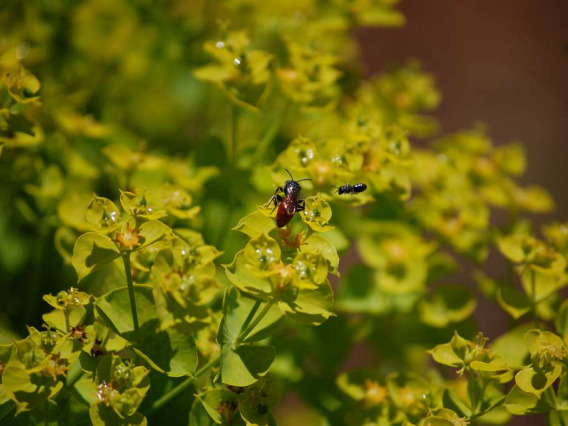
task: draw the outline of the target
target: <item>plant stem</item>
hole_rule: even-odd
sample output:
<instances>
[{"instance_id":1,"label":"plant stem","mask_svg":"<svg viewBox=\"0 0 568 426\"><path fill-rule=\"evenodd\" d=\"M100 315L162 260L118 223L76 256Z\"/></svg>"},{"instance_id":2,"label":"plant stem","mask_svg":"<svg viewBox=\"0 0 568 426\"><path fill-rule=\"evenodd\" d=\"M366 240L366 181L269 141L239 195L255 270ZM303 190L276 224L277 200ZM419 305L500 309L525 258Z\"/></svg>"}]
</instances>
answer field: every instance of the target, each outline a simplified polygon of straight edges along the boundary
<instances>
[{"instance_id":1,"label":"plant stem","mask_svg":"<svg viewBox=\"0 0 568 426\"><path fill-rule=\"evenodd\" d=\"M70 331L70 330L69 311L67 307L66 307L64 311L65 323L66 329L66 333L69 333Z\"/></svg>"},{"instance_id":2,"label":"plant stem","mask_svg":"<svg viewBox=\"0 0 568 426\"><path fill-rule=\"evenodd\" d=\"M245 340L248 335L255 329L272 307L275 302L275 299L271 299L265 306L259 314L239 335L236 341L237 345L238 344Z\"/></svg>"},{"instance_id":3,"label":"plant stem","mask_svg":"<svg viewBox=\"0 0 568 426\"><path fill-rule=\"evenodd\" d=\"M238 134L238 112L239 114L238 106L233 105L231 111L231 131L230 144L231 142L230 149L230 170L232 174L235 168L236 158L236 154Z\"/></svg>"},{"instance_id":4,"label":"plant stem","mask_svg":"<svg viewBox=\"0 0 568 426\"><path fill-rule=\"evenodd\" d=\"M238 116L239 111L237 105L232 105L231 110L231 128L230 135L229 158L229 166L227 175L229 196L228 199L228 206L229 206L224 223L220 230L215 246L220 247L224 241L231 225L235 204L235 197L236 193L235 188L235 176L236 154L238 143Z\"/></svg>"},{"instance_id":5,"label":"plant stem","mask_svg":"<svg viewBox=\"0 0 568 426\"><path fill-rule=\"evenodd\" d=\"M281 112L277 116L271 123L263 137L259 143L254 154L253 160L253 164L261 161L269 146L276 136L288 112L290 105L290 101L287 99L285 102Z\"/></svg>"},{"instance_id":6,"label":"plant stem","mask_svg":"<svg viewBox=\"0 0 568 426\"><path fill-rule=\"evenodd\" d=\"M261 300L256 300L251 310L247 316L241 328L243 327L247 328L254 317L259 308L261 304Z\"/></svg>"},{"instance_id":7,"label":"plant stem","mask_svg":"<svg viewBox=\"0 0 568 426\"><path fill-rule=\"evenodd\" d=\"M535 272L533 268L531 271L531 298L530 302L531 306L531 310L533 317L535 325L535 328L539 328L539 321L538 316L536 310L536 281Z\"/></svg>"},{"instance_id":8,"label":"plant stem","mask_svg":"<svg viewBox=\"0 0 568 426\"><path fill-rule=\"evenodd\" d=\"M158 410L186 389L193 384L193 382L206 372L213 366L220 361L220 355L207 363L197 370L194 377L190 377L186 379L153 403L147 412L147 414L151 414Z\"/></svg>"},{"instance_id":9,"label":"plant stem","mask_svg":"<svg viewBox=\"0 0 568 426\"><path fill-rule=\"evenodd\" d=\"M545 391L543 395L544 399L548 399L552 407L557 408L557 400L556 395L552 386L549 386Z\"/></svg>"},{"instance_id":10,"label":"plant stem","mask_svg":"<svg viewBox=\"0 0 568 426\"><path fill-rule=\"evenodd\" d=\"M128 252L122 255L126 276L128 286L128 290L130 302L131 311L135 334L138 335L139 325L136 304L135 299L134 286L131 272L130 253Z\"/></svg>"}]
</instances>

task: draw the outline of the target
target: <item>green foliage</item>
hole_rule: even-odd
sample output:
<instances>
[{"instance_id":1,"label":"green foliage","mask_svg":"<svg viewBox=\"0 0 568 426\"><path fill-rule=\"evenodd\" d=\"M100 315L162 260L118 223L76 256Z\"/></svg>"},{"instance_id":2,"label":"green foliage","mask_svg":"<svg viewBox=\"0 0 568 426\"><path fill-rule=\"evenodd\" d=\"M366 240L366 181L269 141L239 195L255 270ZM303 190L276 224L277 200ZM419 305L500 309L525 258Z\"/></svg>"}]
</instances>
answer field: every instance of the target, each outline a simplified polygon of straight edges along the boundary
<instances>
[{"instance_id":1,"label":"green foliage","mask_svg":"<svg viewBox=\"0 0 568 426\"><path fill-rule=\"evenodd\" d=\"M392 27L405 23L395 0L215 1L129 2L125 0L32 1L5 0L0 12L0 179L0 274L3 280L0 302L0 419L3 424L70 424L121 425L170 424L272 425L289 414L276 406L291 393L314 412L313 424L356 425L427 425L505 424L513 417L546 412L551 425L568 424L568 304L561 291L567 286L568 225L551 222L538 234L525 214L549 212L555 204L544 188L519 184L526 167L525 151L519 143L494 144L480 127L444 137L431 113L442 99L433 78L415 61L364 80L353 32L359 26ZM484 297L513 317L510 329L489 344L474 320ZM277 228L278 200L290 172L301 183L300 208L284 228ZM488 259L505 264L508 275L493 277L478 270ZM365 182L366 192L339 195L337 186ZM367 356L367 368L352 368L362 347ZM467 282L477 282L480 295Z\"/></svg>"}]
</instances>

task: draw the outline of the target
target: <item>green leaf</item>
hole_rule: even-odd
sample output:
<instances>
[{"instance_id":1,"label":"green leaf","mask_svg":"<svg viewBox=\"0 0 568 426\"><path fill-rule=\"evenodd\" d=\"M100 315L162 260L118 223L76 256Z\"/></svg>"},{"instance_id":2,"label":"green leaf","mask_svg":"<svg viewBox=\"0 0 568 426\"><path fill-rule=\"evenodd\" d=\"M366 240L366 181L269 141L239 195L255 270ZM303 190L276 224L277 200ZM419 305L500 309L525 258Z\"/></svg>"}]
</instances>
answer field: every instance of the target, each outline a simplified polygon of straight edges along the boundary
<instances>
[{"instance_id":1,"label":"green leaf","mask_svg":"<svg viewBox=\"0 0 568 426\"><path fill-rule=\"evenodd\" d=\"M221 321L218 338L218 343L222 346L221 363L221 374L223 383L238 386L246 386L251 384L267 373L275 357L275 349L271 346L252 346L248 344L241 345L237 343L240 334L263 309L255 301L247 297L240 295L237 289L231 288L226 291L223 306L223 317ZM282 316L277 307L272 307L264 317L248 336L245 342L250 342L262 339L270 335L272 331Z\"/></svg>"},{"instance_id":2,"label":"green leaf","mask_svg":"<svg viewBox=\"0 0 568 426\"><path fill-rule=\"evenodd\" d=\"M545 271L529 268L524 271L521 277L521 283L526 294L532 294L533 290L533 280L534 278L535 300L537 303L545 299L557 291L565 287L568 283L568 277L564 272L564 266L561 267L561 272L556 272Z\"/></svg>"},{"instance_id":3,"label":"green leaf","mask_svg":"<svg viewBox=\"0 0 568 426\"><path fill-rule=\"evenodd\" d=\"M100 402L100 400L97 394L97 387L92 378L90 377L85 377L80 379L75 383L74 387L78 393L83 399L85 401L90 405Z\"/></svg>"},{"instance_id":4,"label":"green leaf","mask_svg":"<svg viewBox=\"0 0 568 426\"><path fill-rule=\"evenodd\" d=\"M301 213L301 218L313 231L320 232L325 232L333 229L332 227L327 225L332 216L332 210L328 202L323 199L319 192L316 196L312 196L305 199L305 208Z\"/></svg>"},{"instance_id":5,"label":"green leaf","mask_svg":"<svg viewBox=\"0 0 568 426\"><path fill-rule=\"evenodd\" d=\"M521 324L496 339L493 343L491 347L494 352L502 357L509 366L515 369L520 369L526 364L525 360L528 354L525 338L526 332L532 328L532 324Z\"/></svg>"},{"instance_id":6,"label":"green leaf","mask_svg":"<svg viewBox=\"0 0 568 426\"><path fill-rule=\"evenodd\" d=\"M515 381L518 387L525 392L532 394L539 398L545 390L553 384L560 375L562 371L562 367L558 365L551 365L549 369L536 370L532 367L527 367L517 373L515 377Z\"/></svg>"},{"instance_id":7,"label":"green leaf","mask_svg":"<svg viewBox=\"0 0 568 426\"><path fill-rule=\"evenodd\" d=\"M248 267L248 263L244 255L244 250L240 250L235 256L233 262L229 265L224 265L226 274L230 282L240 290L248 294L265 299L272 293L272 287L268 277L264 277L253 273L252 269Z\"/></svg>"},{"instance_id":8,"label":"green leaf","mask_svg":"<svg viewBox=\"0 0 568 426\"><path fill-rule=\"evenodd\" d=\"M256 210L239 220L238 224L232 229L241 232L250 237L254 238L264 234L268 235L272 230L276 229L275 223L273 219Z\"/></svg>"},{"instance_id":9,"label":"green leaf","mask_svg":"<svg viewBox=\"0 0 568 426\"><path fill-rule=\"evenodd\" d=\"M32 373L26 370L20 362L11 360L6 366L2 375L2 386L8 395L15 401L17 408L17 413L35 409L57 394L62 389L64 385L62 381L56 381L52 378L48 376L44 378L42 373Z\"/></svg>"},{"instance_id":10,"label":"green leaf","mask_svg":"<svg viewBox=\"0 0 568 426\"><path fill-rule=\"evenodd\" d=\"M559 355L564 349L564 345L562 339L551 332L538 330L539 329L532 329L527 332L525 337L530 354L536 354L543 351L553 353L556 359Z\"/></svg>"},{"instance_id":11,"label":"green leaf","mask_svg":"<svg viewBox=\"0 0 568 426\"><path fill-rule=\"evenodd\" d=\"M221 414L217 412L214 408L210 406L206 403L203 403L200 397L196 397L193 401L189 415L189 424L196 426L211 426L215 424L222 424L222 419Z\"/></svg>"},{"instance_id":12,"label":"green leaf","mask_svg":"<svg viewBox=\"0 0 568 426\"><path fill-rule=\"evenodd\" d=\"M534 394L525 392L516 385L509 391L505 401L505 407L511 414L520 415L548 412L552 408L546 398L540 399Z\"/></svg>"},{"instance_id":13,"label":"green leaf","mask_svg":"<svg viewBox=\"0 0 568 426\"><path fill-rule=\"evenodd\" d=\"M475 360L470 363L471 369L476 371L493 373L498 372L507 372L509 369L505 362L500 357L496 356L492 360L488 362Z\"/></svg>"},{"instance_id":14,"label":"green leaf","mask_svg":"<svg viewBox=\"0 0 568 426\"><path fill-rule=\"evenodd\" d=\"M218 339L220 344L231 343L236 342L241 332L260 312L264 306L258 304L256 300L241 294L236 288L231 288L226 291L224 302L224 315L221 321L220 332ZM277 306L273 306L270 310L248 335L243 342L252 342L262 340L271 336L282 317L282 313Z\"/></svg>"},{"instance_id":15,"label":"green leaf","mask_svg":"<svg viewBox=\"0 0 568 426\"><path fill-rule=\"evenodd\" d=\"M435 346L430 352L435 361L441 364L450 366L455 367L462 365L463 363L462 359L455 353L451 341L450 343L446 343Z\"/></svg>"},{"instance_id":16,"label":"green leaf","mask_svg":"<svg viewBox=\"0 0 568 426\"><path fill-rule=\"evenodd\" d=\"M420 316L425 324L435 327L445 327L450 324L459 322L464 320L471 316L476 306L476 301L471 291L465 287L453 285L444 285L437 287L430 299L425 299L419 304Z\"/></svg>"},{"instance_id":17,"label":"green leaf","mask_svg":"<svg viewBox=\"0 0 568 426\"><path fill-rule=\"evenodd\" d=\"M75 244L73 252L72 264L76 271L78 276L78 281L80 281L88 275L105 264L112 261L120 256L119 250L110 238L104 235L92 232L88 232L80 236Z\"/></svg>"},{"instance_id":18,"label":"green leaf","mask_svg":"<svg viewBox=\"0 0 568 426\"><path fill-rule=\"evenodd\" d=\"M328 280L313 289L309 288L298 288L290 286L286 289L278 303L281 310L287 315L293 319L302 323L315 326L319 325L326 321L332 315L333 297L333 291Z\"/></svg>"},{"instance_id":19,"label":"green leaf","mask_svg":"<svg viewBox=\"0 0 568 426\"><path fill-rule=\"evenodd\" d=\"M112 408L108 407L103 403L101 403L92 405L89 412L91 421L94 426L146 426L147 422L146 418L141 413L137 412L133 415L128 417L122 418L117 415Z\"/></svg>"},{"instance_id":20,"label":"green leaf","mask_svg":"<svg viewBox=\"0 0 568 426\"><path fill-rule=\"evenodd\" d=\"M224 384L235 386L248 386L254 383L260 378L267 374L275 358L276 353L274 347L270 346L257 346L245 345L235 346L231 344L227 344L223 346L221 356L221 379Z\"/></svg>"},{"instance_id":21,"label":"green leaf","mask_svg":"<svg viewBox=\"0 0 568 426\"><path fill-rule=\"evenodd\" d=\"M330 271L333 274L339 276L338 268L339 262L339 257L336 249L334 245L326 238L320 235L314 235L314 234L307 238L301 248L302 252L312 252L321 254L329 263Z\"/></svg>"},{"instance_id":22,"label":"green leaf","mask_svg":"<svg viewBox=\"0 0 568 426\"><path fill-rule=\"evenodd\" d=\"M106 234L116 230L120 224L121 214L120 216L120 211L114 202L104 197L99 197L95 193L84 214L86 221L93 225L95 229Z\"/></svg>"},{"instance_id":23,"label":"green leaf","mask_svg":"<svg viewBox=\"0 0 568 426\"><path fill-rule=\"evenodd\" d=\"M69 305L64 310L56 309L49 313L43 315L42 318L45 323L63 332L68 332L67 323L69 327L76 327L81 324L82 324L86 316L86 310L84 306L80 305ZM67 314L67 320L65 319Z\"/></svg>"},{"instance_id":24,"label":"green leaf","mask_svg":"<svg viewBox=\"0 0 568 426\"><path fill-rule=\"evenodd\" d=\"M130 340L135 339L128 289L127 287L123 287L113 290L99 298L95 304L98 313L103 319L108 327L125 339ZM152 286L146 285L134 285L134 291L138 316L140 327L140 335L145 336L153 333L158 324L158 320L152 294Z\"/></svg>"},{"instance_id":25,"label":"green leaf","mask_svg":"<svg viewBox=\"0 0 568 426\"><path fill-rule=\"evenodd\" d=\"M515 289L508 287L503 287L498 290L497 297L497 301L504 310L507 311L516 320L526 313L530 311L530 302L525 294Z\"/></svg>"},{"instance_id":26,"label":"green leaf","mask_svg":"<svg viewBox=\"0 0 568 426\"><path fill-rule=\"evenodd\" d=\"M198 394L192 405L192 410L190 416L190 424L200 426L209 426L213 424L223 424L223 418L220 409L223 404L228 405L237 403L237 394L227 389L210 389L202 394Z\"/></svg>"},{"instance_id":27,"label":"green leaf","mask_svg":"<svg viewBox=\"0 0 568 426\"><path fill-rule=\"evenodd\" d=\"M247 263L248 268L258 275L263 276L273 274L271 267L279 263L281 259L281 250L276 240L264 234L260 234L259 236L251 239L246 245L243 251L243 255Z\"/></svg>"},{"instance_id":28,"label":"green leaf","mask_svg":"<svg viewBox=\"0 0 568 426\"><path fill-rule=\"evenodd\" d=\"M198 361L196 345L193 337L185 334L175 328L168 328L167 330L158 332L154 334L149 334L140 342L134 345L133 350L140 356L153 368L172 377L192 376L196 369Z\"/></svg>"},{"instance_id":29,"label":"green leaf","mask_svg":"<svg viewBox=\"0 0 568 426\"><path fill-rule=\"evenodd\" d=\"M452 389L445 389L443 395L443 405L448 408L454 411L462 417L470 417L472 414L471 408L468 407L465 402L460 399L455 393Z\"/></svg>"},{"instance_id":30,"label":"green leaf","mask_svg":"<svg viewBox=\"0 0 568 426\"><path fill-rule=\"evenodd\" d=\"M143 223L140 227L139 232L140 236L144 238L142 245L138 247L136 247L135 251L139 250L152 244L171 234L172 230L166 225L156 220L152 220Z\"/></svg>"},{"instance_id":31,"label":"green leaf","mask_svg":"<svg viewBox=\"0 0 568 426\"><path fill-rule=\"evenodd\" d=\"M455 423L451 420L443 417L435 416L430 416L425 419L423 423L423 426L455 426Z\"/></svg>"},{"instance_id":32,"label":"green leaf","mask_svg":"<svg viewBox=\"0 0 568 426\"><path fill-rule=\"evenodd\" d=\"M510 235L508 236L504 236L497 239L497 243L498 247L502 254L506 257L511 261L515 263L520 263L526 258L526 254L523 248L523 243L525 239L525 235Z\"/></svg>"},{"instance_id":33,"label":"green leaf","mask_svg":"<svg viewBox=\"0 0 568 426\"><path fill-rule=\"evenodd\" d=\"M238 408L241 415L247 424L267 426L275 424L271 414L270 409L278 404L280 399L280 393L277 382L270 377L260 380L244 391L246 392L240 395Z\"/></svg>"}]
</instances>

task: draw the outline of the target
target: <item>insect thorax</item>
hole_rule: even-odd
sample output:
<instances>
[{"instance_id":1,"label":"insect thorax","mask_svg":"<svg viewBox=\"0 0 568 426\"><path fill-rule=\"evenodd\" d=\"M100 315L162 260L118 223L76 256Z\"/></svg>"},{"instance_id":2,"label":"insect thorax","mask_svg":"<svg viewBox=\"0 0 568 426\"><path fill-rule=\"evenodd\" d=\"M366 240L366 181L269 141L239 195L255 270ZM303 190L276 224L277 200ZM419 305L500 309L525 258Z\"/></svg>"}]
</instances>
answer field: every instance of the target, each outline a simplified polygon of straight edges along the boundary
<instances>
[{"instance_id":1,"label":"insect thorax","mask_svg":"<svg viewBox=\"0 0 568 426\"><path fill-rule=\"evenodd\" d=\"M294 198L295 199L299 198L299 197L301 190L301 186L295 181L290 180L285 182L284 189L284 193L286 197Z\"/></svg>"}]
</instances>

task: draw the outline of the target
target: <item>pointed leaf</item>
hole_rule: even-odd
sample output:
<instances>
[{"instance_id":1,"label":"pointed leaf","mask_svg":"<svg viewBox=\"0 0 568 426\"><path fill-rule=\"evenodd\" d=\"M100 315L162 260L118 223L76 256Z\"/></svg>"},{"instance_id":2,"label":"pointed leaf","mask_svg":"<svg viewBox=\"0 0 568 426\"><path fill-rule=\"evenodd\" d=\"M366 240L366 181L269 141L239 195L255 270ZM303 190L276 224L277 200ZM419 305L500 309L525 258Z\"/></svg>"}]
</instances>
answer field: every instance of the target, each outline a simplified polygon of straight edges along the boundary
<instances>
[{"instance_id":1,"label":"pointed leaf","mask_svg":"<svg viewBox=\"0 0 568 426\"><path fill-rule=\"evenodd\" d=\"M75 244L73 252L72 264L76 271L78 276L78 281L80 281L88 275L105 264L112 261L120 256L119 250L110 238L105 235L92 232L88 232L80 236Z\"/></svg>"},{"instance_id":2,"label":"pointed leaf","mask_svg":"<svg viewBox=\"0 0 568 426\"><path fill-rule=\"evenodd\" d=\"M172 377L192 376L196 369L198 360L197 357L197 351L194 338L183 333L174 328L168 328L167 330L158 332L154 334L148 334L141 342L136 344L133 348L136 353L149 363L151 367Z\"/></svg>"}]
</instances>

